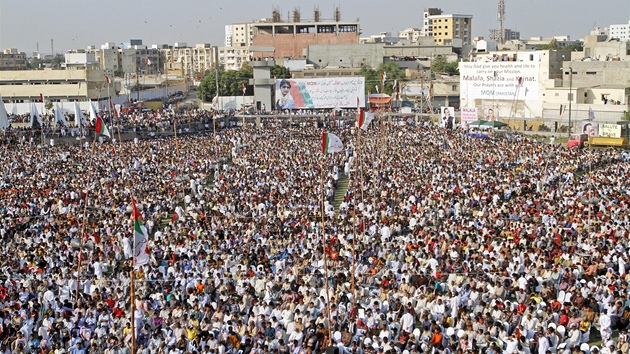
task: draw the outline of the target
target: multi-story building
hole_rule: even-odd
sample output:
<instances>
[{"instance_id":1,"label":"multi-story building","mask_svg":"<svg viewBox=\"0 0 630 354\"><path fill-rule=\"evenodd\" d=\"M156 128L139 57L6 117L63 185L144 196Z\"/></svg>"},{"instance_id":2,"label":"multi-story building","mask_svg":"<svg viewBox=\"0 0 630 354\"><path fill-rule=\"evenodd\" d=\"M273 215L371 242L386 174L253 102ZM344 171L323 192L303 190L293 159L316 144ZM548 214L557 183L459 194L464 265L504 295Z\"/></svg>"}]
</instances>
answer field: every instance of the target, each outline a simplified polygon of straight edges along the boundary
<instances>
[{"instance_id":1,"label":"multi-story building","mask_svg":"<svg viewBox=\"0 0 630 354\"><path fill-rule=\"evenodd\" d=\"M232 46L228 47L223 46L217 48L217 63L221 66L226 70L239 70L245 62L248 62L250 58L250 54L249 47L236 47Z\"/></svg>"},{"instance_id":2,"label":"multi-story building","mask_svg":"<svg viewBox=\"0 0 630 354\"><path fill-rule=\"evenodd\" d=\"M617 39L625 41L629 41L630 39L630 20L627 24L611 25L610 24L609 31L609 37L612 39Z\"/></svg>"},{"instance_id":3,"label":"multi-story building","mask_svg":"<svg viewBox=\"0 0 630 354\"><path fill-rule=\"evenodd\" d=\"M520 32L509 29L504 29L503 38L504 41L520 40ZM500 33L500 29L490 29L489 32L489 40L498 42L501 38Z\"/></svg>"},{"instance_id":4,"label":"multi-story building","mask_svg":"<svg viewBox=\"0 0 630 354\"><path fill-rule=\"evenodd\" d=\"M27 70L27 60L25 52L18 52L18 50L14 48L9 49L5 49L0 55L0 70Z\"/></svg>"},{"instance_id":5,"label":"multi-story building","mask_svg":"<svg viewBox=\"0 0 630 354\"><path fill-rule=\"evenodd\" d=\"M274 48L273 52L262 52L252 51L253 58L273 57L274 58L301 58L304 56L303 51L308 45L319 44L350 44L359 43L359 33L360 29L359 22L330 21L326 22L261 22L251 23L252 46L267 48ZM237 44L233 35L233 46Z\"/></svg>"},{"instance_id":6,"label":"multi-story building","mask_svg":"<svg viewBox=\"0 0 630 354\"><path fill-rule=\"evenodd\" d=\"M231 44L225 46L244 47L248 47L252 45L252 38L253 40L252 31L252 23L236 23L231 25ZM227 39L227 32L226 37Z\"/></svg>"},{"instance_id":7,"label":"multi-story building","mask_svg":"<svg viewBox=\"0 0 630 354\"><path fill-rule=\"evenodd\" d=\"M232 33L233 35L232 25L226 25L225 27L225 31L224 46L231 46L232 44Z\"/></svg>"},{"instance_id":8,"label":"multi-story building","mask_svg":"<svg viewBox=\"0 0 630 354\"><path fill-rule=\"evenodd\" d=\"M218 48L207 43L202 44L196 44L192 51L193 70L195 73L195 77L203 76L205 71L215 67L217 62L218 52Z\"/></svg>"},{"instance_id":9,"label":"multi-story building","mask_svg":"<svg viewBox=\"0 0 630 354\"><path fill-rule=\"evenodd\" d=\"M434 37L435 41L438 45L453 43L453 40L457 39L461 40L463 45L468 45L472 43L472 15L450 14L441 14L439 15L433 15L429 16L430 30L430 35Z\"/></svg>"},{"instance_id":10,"label":"multi-story building","mask_svg":"<svg viewBox=\"0 0 630 354\"><path fill-rule=\"evenodd\" d=\"M85 53L94 55L100 69L109 72L121 71L125 73L134 73L155 74L163 71L163 60L160 55L160 50L155 47L150 48L142 44L142 40L130 40L130 44L126 45L121 43L107 42L98 48L91 46L86 49Z\"/></svg>"},{"instance_id":11,"label":"multi-story building","mask_svg":"<svg viewBox=\"0 0 630 354\"><path fill-rule=\"evenodd\" d=\"M421 29L413 28L408 28L398 32L398 37L406 40L410 42L411 43L417 43L422 35L422 31Z\"/></svg>"},{"instance_id":12,"label":"multi-story building","mask_svg":"<svg viewBox=\"0 0 630 354\"><path fill-rule=\"evenodd\" d=\"M423 26L421 30L421 36L431 36L432 34L432 27L431 23L430 16L440 15L442 14L442 10L438 8L425 8L423 12Z\"/></svg>"}]
</instances>

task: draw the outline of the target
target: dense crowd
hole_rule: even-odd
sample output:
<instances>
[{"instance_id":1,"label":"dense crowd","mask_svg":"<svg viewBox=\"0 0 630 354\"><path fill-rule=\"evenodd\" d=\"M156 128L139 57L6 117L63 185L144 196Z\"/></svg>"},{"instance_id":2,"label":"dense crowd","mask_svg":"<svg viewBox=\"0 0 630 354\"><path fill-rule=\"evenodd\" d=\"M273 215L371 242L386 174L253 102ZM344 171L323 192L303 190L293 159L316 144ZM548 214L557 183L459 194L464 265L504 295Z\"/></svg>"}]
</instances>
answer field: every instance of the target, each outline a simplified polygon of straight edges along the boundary
<instances>
[{"instance_id":1,"label":"dense crowd","mask_svg":"<svg viewBox=\"0 0 630 354\"><path fill-rule=\"evenodd\" d=\"M630 323L630 297L627 283L629 200L626 184L630 173L628 154L614 150L571 150L525 137L475 139L462 130L448 130L425 124L388 125L375 122L359 135L353 124L336 124L325 127L343 140L346 150L335 154L321 154L321 130L312 125L289 126L286 122L271 120L261 128L249 126L170 138L111 143L43 147L36 144L11 145L3 149L0 182L0 233L3 256L0 261L0 347L3 353L130 353L133 338L138 353L318 354L333 346L341 353L571 353L628 353L626 329ZM149 233L149 265L133 267L132 199L137 204ZM134 276L135 294L131 294L131 272Z\"/></svg>"}]
</instances>

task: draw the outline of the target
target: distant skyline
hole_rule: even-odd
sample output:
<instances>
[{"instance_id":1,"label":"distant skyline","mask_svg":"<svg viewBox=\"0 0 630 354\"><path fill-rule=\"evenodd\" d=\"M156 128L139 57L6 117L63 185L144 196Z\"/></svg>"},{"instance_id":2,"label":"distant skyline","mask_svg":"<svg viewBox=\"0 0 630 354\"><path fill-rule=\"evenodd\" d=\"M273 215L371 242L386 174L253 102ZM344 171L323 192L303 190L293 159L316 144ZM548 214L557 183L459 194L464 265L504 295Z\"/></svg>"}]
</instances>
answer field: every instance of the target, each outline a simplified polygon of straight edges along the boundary
<instances>
[{"instance_id":1,"label":"distant skyline","mask_svg":"<svg viewBox=\"0 0 630 354\"><path fill-rule=\"evenodd\" d=\"M393 35L406 28L422 26L422 12L425 7L437 7L448 13L473 15L473 37L489 37L489 29L497 27L497 12L498 0L438 0L425 2L404 0L389 2L370 0L355 1L321 0L316 2L299 0L274 0L268 3L251 0L232 1L220 0L188 0L181 2L158 0L110 0L106 1L84 0L0 0L0 49L15 48L30 55L35 51L38 42L40 53L51 54L51 38L56 53L63 53L71 49L83 49L91 45L98 47L106 42L127 42L131 39L141 39L144 45L186 43L189 47L201 42L217 46L224 46L224 27L229 24L247 22L270 17L274 8L279 8L284 21L295 8L300 8L302 21L310 21L313 17L314 6L318 6L323 21L332 19L335 7L339 5L342 21L360 20L362 37L390 31ZM547 37L568 35L573 39L579 39L589 34L595 26L606 27L612 24L626 24L630 19L630 0L607 0L603 1L581 0L506 0L505 27L520 32L523 40L535 36Z\"/></svg>"}]
</instances>

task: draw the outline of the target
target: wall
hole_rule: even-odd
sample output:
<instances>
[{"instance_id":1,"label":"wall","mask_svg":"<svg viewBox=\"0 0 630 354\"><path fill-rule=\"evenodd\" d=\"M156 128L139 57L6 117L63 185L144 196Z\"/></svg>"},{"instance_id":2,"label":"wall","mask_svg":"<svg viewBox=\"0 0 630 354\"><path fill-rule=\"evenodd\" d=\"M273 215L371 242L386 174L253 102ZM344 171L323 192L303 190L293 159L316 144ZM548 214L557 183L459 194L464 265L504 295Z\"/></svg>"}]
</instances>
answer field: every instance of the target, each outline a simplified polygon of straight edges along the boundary
<instances>
[{"instance_id":1,"label":"wall","mask_svg":"<svg viewBox=\"0 0 630 354\"><path fill-rule=\"evenodd\" d=\"M349 44L358 43L359 38L358 33L332 33L292 34L275 34L259 33L254 36L253 42L253 46L272 47L276 48L273 54L273 58L300 58L304 56L303 51L308 45L323 44L329 45L336 44ZM255 53L254 57L266 57L265 53Z\"/></svg>"},{"instance_id":2,"label":"wall","mask_svg":"<svg viewBox=\"0 0 630 354\"><path fill-rule=\"evenodd\" d=\"M25 114L30 113L30 102L24 103L4 103L8 114ZM141 92L141 100L148 100L165 98L167 95L166 89L164 87L142 91ZM57 102L63 109L64 112L70 113L74 113L74 100L61 100L61 102ZM169 87L168 92L172 93L177 91L188 92L189 88L185 83L181 85L174 85ZM127 95L120 95L118 96L112 96L112 102L115 104L121 104L128 101ZM106 110L107 106L107 102L105 99L100 101L93 101L95 107L100 107L100 109ZM89 102L84 100L79 102L79 104L82 110L89 110ZM45 103L37 102L35 104L37 109L40 114L45 111L44 107ZM136 100L135 93L131 98ZM3 96L6 99L11 98Z\"/></svg>"},{"instance_id":3,"label":"wall","mask_svg":"<svg viewBox=\"0 0 630 354\"><path fill-rule=\"evenodd\" d=\"M308 63L315 65L315 68L323 68L330 66L349 68L359 68L365 65L369 67L375 68L382 64L384 55L383 48L383 44L376 43L370 44L348 44L326 45L310 45L305 49L305 53Z\"/></svg>"}]
</instances>

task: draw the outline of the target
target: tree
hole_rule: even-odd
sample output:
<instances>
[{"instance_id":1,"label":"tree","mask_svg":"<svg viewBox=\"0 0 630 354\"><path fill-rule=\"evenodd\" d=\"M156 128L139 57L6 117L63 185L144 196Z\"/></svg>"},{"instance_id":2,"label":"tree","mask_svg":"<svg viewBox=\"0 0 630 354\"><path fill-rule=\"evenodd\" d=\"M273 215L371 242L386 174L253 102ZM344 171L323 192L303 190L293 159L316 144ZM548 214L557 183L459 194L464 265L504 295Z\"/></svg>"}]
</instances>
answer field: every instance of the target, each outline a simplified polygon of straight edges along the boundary
<instances>
[{"instance_id":1,"label":"tree","mask_svg":"<svg viewBox=\"0 0 630 354\"><path fill-rule=\"evenodd\" d=\"M223 71L225 70L221 67L216 70L208 71L201 81L197 89L197 97L203 101L210 101L213 97L217 95L217 75L220 77Z\"/></svg>"},{"instance_id":2,"label":"tree","mask_svg":"<svg viewBox=\"0 0 630 354\"><path fill-rule=\"evenodd\" d=\"M46 110L51 110L53 107L53 103L50 101L46 101L45 105L44 106Z\"/></svg>"},{"instance_id":3,"label":"tree","mask_svg":"<svg viewBox=\"0 0 630 354\"><path fill-rule=\"evenodd\" d=\"M401 80L405 78L405 74L396 63L392 62L387 63L384 63L378 66L376 70L366 66L362 67L359 75L365 77L365 82L366 92L376 92L376 85L378 88L379 92L384 89L384 93L392 95L393 89L393 83L396 79L400 85ZM386 82L384 88L382 86L382 73L386 72Z\"/></svg>"},{"instance_id":4,"label":"tree","mask_svg":"<svg viewBox=\"0 0 630 354\"><path fill-rule=\"evenodd\" d=\"M124 72L123 70L119 68L120 69L115 70L114 72L114 76L117 77L124 77Z\"/></svg>"},{"instance_id":5,"label":"tree","mask_svg":"<svg viewBox=\"0 0 630 354\"><path fill-rule=\"evenodd\" d=\"M630 121L630 106L628 107L629 109L625 111L623 116L623 120Z\"/></svg>"},{"instance_id":6,"label":"tree","mask_svg":"<svg viewBox=\"0 0 630 354\"><path fill-rule=\"evenodd\" d=\"M547 44L540 45L538 48L540 50L556 50L560 49L560 48L556 39L554 38Z\"/></svg>"},{"instance_id":7,"label":"tree","mask_svg":"<svg viewBox=\"0 0 630 354\"><path fill-rule=\"evenodd\" d=\"M244 82L247 85L245 95L253 95L253 87L249 85L249 79L253 77L253 70L251 66L247 65L244 65L240 70L225 70L222 68L218 68L217 70L207 71L200 83L197 89L197 96L204 101L211 101L213 97L217 95L224 96L239 96L243 95L242 86Z\"/></svg>"},{"instance_id":8,"label":"tree","mask_svg":"<svg viewBox=\"0 0 630 354\"><path fill-rule=\"evenodd\" d=\"M272 78L274 77L277 79L283 79L290 78L291 72L290 74L290 70L287 67L278 65L274 65L271 69L271 74Z\"/></svg>"},{"instance_id":9,"label":"tree","mask_svg":"<svg viewBox=\"0 0 630 354\"><path fill-rule=\"evenodd\" d=\"M445 56L440 55L436 57L432 60L431 69L432 73L445 73L451 75L459 75L458 61L453 62L449 62Z\"/></svg>"}]
</instances>

